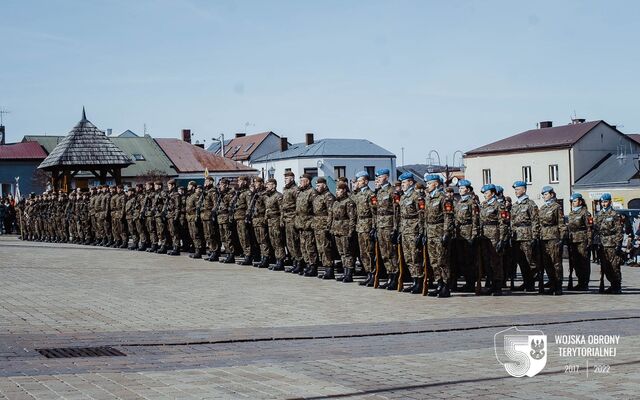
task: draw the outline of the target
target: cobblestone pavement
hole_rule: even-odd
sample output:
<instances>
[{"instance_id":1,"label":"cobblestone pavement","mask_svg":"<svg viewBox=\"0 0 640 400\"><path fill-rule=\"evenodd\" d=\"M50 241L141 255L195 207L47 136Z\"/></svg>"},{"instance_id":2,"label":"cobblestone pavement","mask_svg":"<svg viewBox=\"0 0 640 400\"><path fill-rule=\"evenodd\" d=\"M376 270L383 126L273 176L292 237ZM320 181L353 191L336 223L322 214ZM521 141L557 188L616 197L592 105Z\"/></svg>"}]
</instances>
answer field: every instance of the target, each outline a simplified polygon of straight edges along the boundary
<instances>
[{"instance_id":1,"label":"cobblestone pavement","mask_svg":"<svg viewBox=\"0 0 640 400\"><path fill-rule=\"evenodd\" d=\"M24 242L2 235L0 245L0 399L92 399L312 398L317 399L352 398L373 399L396 398L639 398L640 367L640 269L623 267L623 296L597 295L597 281L592 282L592 293L570 293L559 298L519 293L498 298L456 293L451 299L435 299L295 276L253 268L136 252L90 247ZM511 378L496 358L493 334L515 325L522 329L541 329L548 337L548 355L545 369L533 378ZM45 358L35 349L110 346L125 353L126 357ZM556 343L555 335L578 335L620 335L619 343L612 345L564 345ZM595 347L616 350L607 357L560 356L561 347ZM598 265L593 266L592 277L599 277Z\"/></svg>"}]
</instances>

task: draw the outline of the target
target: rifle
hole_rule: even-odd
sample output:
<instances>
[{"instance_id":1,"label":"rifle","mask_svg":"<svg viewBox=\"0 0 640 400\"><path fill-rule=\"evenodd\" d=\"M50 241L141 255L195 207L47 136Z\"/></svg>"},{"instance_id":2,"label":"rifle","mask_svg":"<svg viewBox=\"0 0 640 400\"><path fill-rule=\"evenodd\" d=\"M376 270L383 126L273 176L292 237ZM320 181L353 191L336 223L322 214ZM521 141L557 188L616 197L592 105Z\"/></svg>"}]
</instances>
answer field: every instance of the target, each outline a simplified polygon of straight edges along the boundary
<instances>
[{"instance_id":1,"label":"rifle","mask_svg":"<svg viewBox=\"0 0 640 400\"><path fill-rule=\"evenodd\" d=\"M240 192L236 190L231 200L229 208L229 218L228 222L230 226L231 225L235 222L235 216L234 216L237 204L237 202Z\"/></svg>"},{"instance_id":2,"label":"rifle","mask_svg":"<svg viewBox=\"0 0 640 400\"><path fill-rule=\"evenodd\" d=\"M427 237L425 232L423 239L423 262L424 274L422 295L427 297L428 293L429 283L428 269L429 261L429 257L427 249Z\"/></svg>"},{"instance_id":3,"label":"rifle","mask_svg":"<svg viewBox=\"0 0 640 400\"><path fill-rule=\"evenodd\" d=\"M200 195L196 204L196 221L200 220L200 215L204 200L204 191L202 191Z\"/></svg>"},{"instance_id":4,"label":"rifle","mask_svg":"<svg viewBox=\"0 0 640 400\"><path fill-rule=\"evenodd\" d=\"M399 271L398 274L398 286L397 290L398 292L402 292L404 288L403 264L402 251L402 247L401 240L398 240L397 248L398 256Z\"/></svg>"},{"instance_id":5,"label":"rifle","mask_svg":"<svg viewBox=\"0 0 640 400\"><path fill-rule=\"evenodd\" d=\"M475 245L477 253L478 267L478 272L476 280L475 295L482 295L482 283L481 283L484 271L483 270L483 260L484 262L482 251L483 242L479 239L475 241ZM483 231L481 226L481 232Z\"/></svg>"},{"instance_id":6,"label":"rifle","mask_svg":"<svg viewBox=\"0 0 640 400\"><path fill-rule=\"evenodd\" d=\"M569 276L568 281L567 290L573 290L573 277L574 269L573 260L570 241L568 241L567 248L568 252L569 268Z\"/></svg>"},{"instance_id":7,"label":"rifle","mask_svg":"<svg viewBox=\"0 0 640 400\"><path fill-rule=\"evenodd\" d=\"M373 238L373 242L375 254L375 260L376 266L375 264L374 284L374 288L378 288L379 284L380 264L380 257L377 238Z\"/></svg>"},{"instance_id":8,"label":"rifle","mask_svg":"<svg viewBox=\"0 0 640 400\"><path fill-rule=\"evenodd\" d=\"M259 197L259 192L256 190L252 196L248 210L248 211L245 217L245 223L249 225L251 225L254 216L256 211L256 206L258 195Z\"/></svg>"},{"instance_id":9,"label":"rifle","mask_svg":"<svg viewBox=\"0 0 640 400\"><path fill-rule=\"evenodd\" d=\"M536 261L538 272L538 293L543 294L544 292L544 271L542 245L541 240L536 240L537 244L534 246L533 250L536 256Z\"/></svg>"},{"instance_id":10,"label":"rifle","mask_svg":"<svg viewBox=\"0 0 640 400\"><path fill-rule=\"evenodd\" d=\"M222 198L223 196L221 192L217 191L216 203L213 208L211 212L211 216L210 218L212 222L216 222L217 224L217 216Z\"/></svg>"}]
</instances>

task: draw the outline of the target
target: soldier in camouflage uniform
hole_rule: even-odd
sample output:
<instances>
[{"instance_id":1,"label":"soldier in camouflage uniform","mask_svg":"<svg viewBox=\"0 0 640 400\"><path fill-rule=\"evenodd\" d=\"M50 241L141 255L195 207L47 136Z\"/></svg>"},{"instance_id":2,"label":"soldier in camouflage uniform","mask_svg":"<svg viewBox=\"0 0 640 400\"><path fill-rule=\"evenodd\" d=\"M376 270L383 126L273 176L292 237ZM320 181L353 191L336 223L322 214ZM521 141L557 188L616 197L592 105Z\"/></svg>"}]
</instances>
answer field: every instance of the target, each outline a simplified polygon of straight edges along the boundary
<instances>
[{"instance_id":1,"label":"soldier in camouflage uniform","mask_svg":"<svg viewBox=\"0 0 640 400\"><path fill-rule=\"evenodd\" d=\"M296 215L295 228L299 235L300 247L303 259L307 266L304 270L303 266L300 262L297 268L290 272L302 275L310 268L317 271L318 256L316 246L313 226L313 200L316 195L316 191L310 186L311 176L305 173L300 179L299 188L296 200Z\"/></svg>"},{"instance_id":2,"label":"soldier in camouflage uniform","mask_svg":"<svg viewBox=\"0 0 640 400\"><path fill-rule=\"evenodd\" d=\"M318 255L323 267L333 275L333 248L329 230L329 213L335 200L334 195L329 191L324 177L319 177L316 181L316 194L312 201L313 219L312 223ZM317 268L314 266L309 267L303 276L317 276Z\"/></svg>"},{"instance_id":3,"label":"soldier in camouflage uniform","mask_svg":"<svg viewBox=\"0 0 640 400\"><path fill-rule=\"evenodd\" d=\"M563 243L568 237L562 208L557 201L554 189L550 186L546 186L542 188L542 192L544 203L539 210L539 217L541 234L540 238L543 251L542 257L543 263L543 270L539 270L540 274L544 270L549 278L550 289L545 294L562 295L563 272L562 257Z\"/></svg>"},{"instance_id":4,"label":"soldier in camouflage uniform","mask_svg":"<svg viewBox=\"0 0 640 400\"><path fill-rule=\"evenodd\" d=\"M511 230L514 262L520 266L523 279L523 284L514 290L534 291L535 287L534 274L531 265L535 263L533 256L533 248L538 246L540 235L540 226L537 205L530 199L526 193L526 183L522 181L516 181L513 185L516 197L516 202L512 204L511 215Z\"/></svg>"},{"instance_id":5,"label":"soldier in camouflage uniform","mask_svg":"<svg viewBox=\"0 0 640 400\"><path fill-rule=\"evenodd\" d=\"M214 178L210 176L205 178L204 187L204 200L201 212L204 239L207 249L207 256L205 260L213 262L219 260L220 250L220 238L217 221L217 214L219 211L219 198L218 191L214 183Z\"/></svg>"},{"instance_id":6,"label":"soldier in camouflage uniform","mask_svg":"<svg viewBox=\"0 0 640 400\"><path fill-rule=\"evenodd\" d=\"M202 187L198 188L195 181L190 181L187 187L187 191L189 194L186 201L186 215L189 228L189 232L194 245L194 253L189 255L190 258L200 259L202 255L201 252L202 243L198 225L200 222L200 211L198 208L198 204L202 195Z\"/></svg>"},{"instance_id":7,"label":"soldier in camouflage uniform","mask_svg":"<svg viewBox=\"0 0 640 400\"><path fill-rule=\"evenodd\" d=\"M230 207L235 195L234 191L229 186L229 182L226 178L222 178L219 182L219 189L220 203L218 211L218 225L220 233L221 241L224 245L227 256L222 262L225 263L235 263L235 250L233 241L232 228L233 223L230 217Z\"/></svg>"},{"instance_id":8,"label":"soldier in camouflage uniform","mask_svg":"<svg viewBox=\"0 0 640 400\"><path fill-rule=\"evenodd\" d=\"M424 222L424 226L423 231L426 238L427 250L430 263L437 286L433 291L429 292L428 296L443 298L450 297L450 289L449 285L450 269L448 250L454 232L453 209L452 199L447 198L442 188L443 182L439 175L425 174L424 179L426 186L427 198L425 199Z\"/></svg>"},{"instance_id":9,"label":"soldier in camouflage uniform","mask_svg":"<svg viewBox=\"0 0 640 400\"><path fill-rule=\"evenodd\" d=\"M131 236L132 242L130 246L128 246L128 250L136 250L140 244L140 236L137 230L136 221L140 220L139 219L139 214L140 206L138 200L139 199L134 188L132 187L125 190L126 195L125 208L125 221L126 219L129 235Z\"/></svg>"},{"instance_id":10,"label":"soldier in camouflage uniform","mask_svg":"<svg viewBox=\"0 0 640 400\"><path fill-rule=\"evenodd\" d=\"M623 254L622 243L624 235L624 225L621 216L613 210L611 194L605 193L600 197L602 208L596 216L594 227L595 233L599 239L601 269L610 283L610 287L603 292L613 294L621 294L621 266L623 262Z\"/></svg>"},{"instance_id":11,"label":"soldier in camouflage uniform","mask_svg":"<svg viewBox=\"0 0 640 400\"><path fill-rule=\"evenodd\" d=\"M68 240L68 226L67 209L68 201L67 196L63 191L59 195L56 210L56 229L57 241L55 242L62 243L66 243Z\"/></svg>"},{"instance_id":12,"label":"soldier in camouflage uniform","mask_svg":"<svg viewBox=\"0 0 640 400\"><path fill-rule=\"evenodd\" d=\"M157 251L157 244L158 240L155 222L155 213L154 209L155 199L157 195L153 182L149 181L145 183L145 194L142 203L141 218L144 218L147 234L148 232L149 242L141 249L145 251L145 246L147 252L153 252Z\"/></svg>"},{"instance_id":13,"label":"soldier in camouflage uniform","mask_svg":"<svg viewBox=\"0 0 640 400\"><path fill-rule=\"evenodd\" d=\"M154 199L153 208L155 212L154 217L155 219L156 233L158 240L158 248L156 253L160 254L164 254L167 252L169 239L168 235L166 215L165 204L168 199L167 191L163 190L163 183L157 180L154 184L156 195Z\"/></svg>"},{"instance_id":14,"label":"soldier in camouflage uniform","mask_svg":"<svg viewBox=\"0 0 640 400\"><path fill-rule=\"evenodd\" d=\"M369 175L366 171L361 171L356 174L356 187L351 197L356 207L357 217L356 231L360 257L364 271L367 273L367 278L359 285L364 286L373 287L375 278L375 268L373 264L374 255L375 235L375 230L374 211L371 199L375 194L369 187ZM345 190L349 190L347 185Z\"/></svg>"},{"instance_id":15,"label":"soldier in camouflage uniform","mask_svg":"<svg viewBox=\"0 0 640 400\"><path fill-rule=\"evenodd\" d=\"M348 184L341 182L337 184L336 194L336 198L330 210L329 219L330 232L334 237L341 259L345 272L341 281L347 283L353 281L354 261L354 254L352 240L354 234L356 230L357 218L357 208L356 204L348 194ZM331 266L326 269L322 279L330 279L334 278L334 274L333 267Z\"/></svg>"},{"instance_id":16,"label":"soldier in camouflage uniform","mask_svg":"<svg viewBox=\"0 0 640 400\"><path fill-rule=\"evenodd\" d=\"M182 243L181 251L189 252L193 248L193 244L191 240L188 228L188 223L186 217L186 200L188 196L185 186L178 186L178 192L181 198L181 207L179 217L179 223L181 243Z\"/></svg>"},{"instance_id":17,"label":"soldier in camouflage uniform","mask_svg":"<svg viewBox=\"0 0 640 400\"><path fill-rule=\"evenodd\" d=\"M78 243L78 233L76 229L77 226L77 222L75 214L76 204L76 195L75 191L71 191L68 196L68 200L65 212L67 218L69 237L69 241L72 243Z\"/></svg>"},{"instance_id":18,"label":"soldier in camouflage uniform","mask_svg":"<svg viewBox=\"0 0 640 400\"><path fill-rule=\"evenodd\" d=\"M115 246L123 249L128 248L129 236L127 231L125 215L126 196L123 185L117 185L117 205L118 215L112 219L117 220L119 237L117 237L119 246Z\"/></svg>"},{"instance_id":19,"label":"soldier in camouflage uniform","mask_svg":"<svg viewBox=\"0 0 640 400\"><path fill-rule=\"evenodd\" d=\"M503 272L502 259L501 254L504 250L508 241L508 229L510 221L510 216L504 204L497 200L496 190L496 186L492 184L487 184L482 187L481 191L484 196L484 201L481 203L479 216L480 224L479 255L481 258L478 263L484 268L487 275L492 278L492 294L495 296L502 296Z\"/></svg>"},{"instance_id":20,"label":"soldier in camouflage uniform","mask_svg":"<svg viewBox=\"0 0 640 400\"><path fill-rule=\"evenodd\" d=\"M250 204L251 203L252 193L248 188L248 179L245 175L238 178L238 186L234 195L234 200L230 206L230 213L233 212L233 219L235 222L235 227L243 254L243 260L238 264L245 265L252 265L252 257L251 236L246 221L247 212Z\"/></svg>"},{"instance_id":21,"label":"soldier in camouflage uniform","mask_svg":"<svg viewBox=\"0 0 640 400\"><path fill-rule=\"evenodd\" d=\"M413 176L410 172L406 172L399 176L403 193L401 196L399 204L399 230L401 237L402 252L407 266L413 280L413 285L402 290L414 294L422 293L422 289L424 273L422 262L422 246L423 248L421 222L424 209L424 199L421 198L415 189L415 181ZM402 289L402 282L399 282L400 288Z\"/></svg>"},{"instance_id":22,"label":"soldier in camouflage uniform","mask_svg":"<svg viewBox=\"0 0 640 400\"><path fill-rule=\"evenodd\" d=\"M135 208L133 211L133 220L135 227L136 239L135 237L136 244L136 248L132 248L132 250L144 251L149 244L149 237L146 230L145 222L143 212L143 205L145 194L143 184L137 184L133 195L135 199Z\"/></svg>"},{"instance_id":23,"label":"soldier in camouflage uniform","mask_svg":"<svg viewBox=\"0 0 640 400\"><path fill-rule=\"evenodd\" d=\"M283 195L276 190L277 184L277 180L273 178L267 179L266 189L263 194L263 198L265 209L265 216L267 223L270 244L274 251L276 262L274 266L269 266L269 270L280 271L284 270L284 264L285 252L283 232L284 228L284 223L283 216L281 211Z\"/></svg>"},{"instance_id":24,"label":"soldier in camouflage uniform","mask_svg":"<svg viewBox=\"0 0 640 400\"><path fill-rule=\"evenodd\" d=\"M180 235L179 222L181 207L181 196L176 188L176 183L175 179L171 179L167 182L168 190L165 206L166 224L167 224L169 235L171 236L172 248L167 254L172 256L176 256L180 255Z\"/></svg>"},{"instance_id":25,"label":"soldier in camouflage uniform","mask_svg":"<svg viewBox=\"0 0 640 400\"><path fill-rule=\"evenodd\" d=\"M296 227L296 201L299 189L295 181L295 177L292 171L286 171L284 175L285 184L282 195L282 199L281 210L285 233L286 247L292 262L292 267L284 270L287 272L299 273L302 268L303 260L300 245L298 231Z\"/></svg>"},{"instance_id":26,"label":"soldier in camouflage uniform","mask_svg":"<svg viewBox=\"0 0 640 400\"><path fill-rule=\"evenodd\" d=\"M254 266L261 268L268 268L271 249L268 234L268 228L266 216L266 210L264 194L265 189L263 177L255 177L253 180L253 192L248 212L246 218L248 225L252 226L256 240L259 246L260 254L260 262Z\"/></svg>"},{"instance_id":27,"label":"soldier in camouflage uniform","mask_svg":"<svg viewBox=\"0 0 640 400\"><path fill-rule=\"evenodd\" d=\"M571 289L579 291L585 291L589 289L590 271L591 273L589 248L591 248L593 235L592 231L593 223L593 219L586 206L583 198L580 193L574 193L571 197L571 210L568 219L567 229L569 236L568 252L570 253L569 260L578 280L578 285Z\"/></svg>"},{"instance_id":28,"label":"soldier in camouflage uniform","mask_svg":"<svg viewBox=\"0 0 640 400\"><path fill-rule=\"evenodd\" d=\"M473 292L476 279L479 272L476 269L479 265L470 261L475 259L478 238L480 233L480 221L479 217L480 213L479 205L475 198L471 189L471 182L465 179L458 181L460 199L454 205L454 223L455 229L453 259L454 265L451 278L450 287L456 288L457 284L457 277L464 274L465 280L465 284L462 291L469 292Z\"/></svg>"},{"instance_id":29,"label":"soldier in camouflage uniform","mask_svg":"<svg viewBox=\"0 0 640 400\"><path fill-rule=\"evenodd\" d=\"M398 278L397 238L398 232L395 228L397 217L398 219L397 211L400 198L395 195L394 187L388 181L390 173L389 169L384 168L376 171L376 190L375 195L371 200L375 215L375 236L379 250L380 263L384 265L389 276L389 280L381 285L377 288L391 290L397 290Z\"/></svg>"}]
</instances>

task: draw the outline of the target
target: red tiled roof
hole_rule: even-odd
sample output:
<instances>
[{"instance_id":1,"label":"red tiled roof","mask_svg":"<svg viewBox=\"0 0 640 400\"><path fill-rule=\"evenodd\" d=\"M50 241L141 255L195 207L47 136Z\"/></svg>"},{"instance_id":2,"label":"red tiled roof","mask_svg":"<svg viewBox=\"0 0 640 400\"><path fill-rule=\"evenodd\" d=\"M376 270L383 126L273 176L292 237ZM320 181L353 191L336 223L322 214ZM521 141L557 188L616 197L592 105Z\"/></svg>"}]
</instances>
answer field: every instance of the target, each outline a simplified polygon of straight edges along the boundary
<instances>
[{"instance_id":1,"label":"red tiled roof","mask_svg":"<svg viewBox=\"0 0 640 400\"><path fill-rule=\"evenodd\" d=\"M633 140L637 143L640 143L640 134L627 134L628 137Z\"/></svg>"},{"instance_id":2,"label":"red tiled roof","mask_svg":"<svg viewBox=\"0 0 640 400\"><path fill-rule=\"evenodd\" d=\"M22 142L13 144L0 145L0 159L8 160L13 159L25 159L44 160L47 156L47 154L39 143L35 142Z\"/></svg>"},{"instance_id":3,"label":"red tiled roof","mask_svg":"<svg viewBox=\"0 0 640 400\"><path fill-rule=\"evenodd\" d=\"M199 147L179 139L163 138L157 138L156 141L170 160L176 167L178 171L182 173L189 172L203 172L206 168L210 172L243 171L255 171L254 169L237 162L217 156Z\"/></svg>"},{"instance_id":4,"label":"red tiled roof","mask_svg":"<svg viewBox=\"0 0 640 400\"><path fill-rule=\"evenodd\" d=\"M262 133L254 134L232 139L229 143L225 145L225 157L241 161L248 160L252 154L258 147L272 132L264 132Z\"/></svg>"},{"instance_id":5,"label":"red tiled roof","mask_svg":"<svg viewBox=\"0 0 640 400\"><path fill-rule=\"evenodd\" d=\"M596 126L604 121L598 120L587 122L554 127L529 130L486 145L467 152L466 155L471 155L489 153L496 153L514 151L524 151L537 149L562 148L566 148L570 147Z\"/></svg>"}]
</instances>

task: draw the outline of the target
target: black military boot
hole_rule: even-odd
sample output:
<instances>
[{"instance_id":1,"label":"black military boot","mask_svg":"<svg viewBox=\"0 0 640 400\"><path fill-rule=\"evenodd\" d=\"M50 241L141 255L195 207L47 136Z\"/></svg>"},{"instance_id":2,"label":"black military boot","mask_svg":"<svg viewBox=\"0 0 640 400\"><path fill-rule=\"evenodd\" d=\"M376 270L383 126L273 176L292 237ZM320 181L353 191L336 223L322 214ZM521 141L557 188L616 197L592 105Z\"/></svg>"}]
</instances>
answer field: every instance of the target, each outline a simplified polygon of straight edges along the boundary
<instances>
[{"instance_id":1,"label":"black military boot","mask_svg":"<svg viewBox=\"0 0 640 400\"><path fill-rule=\"evenodd\" d=\"M318 276L319 279L327 280L331 279L335 279L335 276L333 267L325 267L325 270L323 274Z\"/></svg>"},{"instance_id":2,"label":"black military boot","mask_svg":"<svg viewBox=\"0 0 640 400\"><path fill-rule=\"evenodd\" d=\"M158 254L166 254L167 250L167 247L164 245L163 245L155 252Z\"/></svg>"},{"instance_id":3,"label":"black military boot","mask_svg":"<svg viewBox=\"0 0 640 400\"><path fill-rule=\"evenodd\" d=\"M373 273L369 272L368 274L367 272L367 278L359 283L360 286L368 286L368 287L373 285L374 277Z\"/></svg>"},{"instance_id":4,"label":"black military boot","mask_svg":"<svg viewBox=\"0 0 640 400\"><path fill-rule=\"evenodd\" d=\"M147 249L148 245L147 243L142 242L139 244L139 248L138 246L137 251L145 251Z\"/></svg>"},{"instance_id":5,"label":"black military boot","mask_svg":"<svg viewBox=\"0 0 640 400\"><path fill-rule=\"evenodd\" d=\"M156 252L158 249L158 248L157 244L153 243L146 251L152 253Z\"/></svg>"},{"instance_id":6,"label":"black military boot","mask_svg":"<svg viewBox=\"0 0 640 400\"><path fill-rule=\"evenodd\" d=\"M227 264L231 264L235 263L235 257L233 253L228 253L224 260L221 262Z\"/></svg>"},{"instance_id":7,"label":"black military boot","mask_svg":"<svg viewBox=\"0 0 640 400\"><path fill-rule=\"evenodd\" d=\"M442 281L443 280L439 280L435 289L429 292L428 291L428 296L433 297L437 297L439 294L443 289L444 285Z\"/></svg>"},{"instance_id":8,"label":"black military boot","mask_svg":"<svg viewBox=\"0 0 640 400\"><path fill-rule=\"evenodd\" d=\"M307 270L302 274L306 277L314 277L318 275L317 268L315 265L312 265L307 268Z\"/></svg>"},{"instance_id":9,"label":"black military boot","mask_svg":"<svg viewBox=\"0 0 640 400\"><path fill-rule=\"evenodd\" d=\"M180 254L180 250L178 246L173 246L172 250L167 252L167 255L174 256L179 256Z\"/></svg>"},{"instance_id":10,"label":"black military boot","mask_svg":"<svg viewBox=\"0 0 640 400\"><path fill-rule=\"evenodd\" d=\"M194 253L189 255L190 258L195 259L201 259L202 257L202 255L200 249L196 249Z\"/></svg>"},{"instance_id":11,"label":"black military boot","mask_svg":"<svg viewBox=\"0 0 640 400\"><path fill-rule=\"evenodd\" d=\"M353 282L353 276L354 268L344 268L344 272L342 280L343 283L349 283Z\"/></svg>"},{"instance_id":12,"label":"black military boot","mask_svg":"<svg viewBox=\"0 0 640 400\"><path fill-rule=\"evenodd\" d=\"M239 265L248 266L252 265L252 259L251 255L245 255L244 259L240 262L239 261Z\"/></svg>"},{"instance_id":13,"label":"black military boot","mask_svg":"<svg viewBox=\"0 0 640 400\"><path fill-rule=\"evenodd\" d=\"M450 290L448 286L443 284L441 289L437 296L439 298L447 298L451 296L450 294Z\"/></svg>"},{"instance_id":14,"label":"black military boot","mask_svg":"<svg viewBox=\"0 0 640 400\"><path fill-rule=\"evenodd\" d=\"M612 285L613 287L613 291L612 289L611 294L622 294L621 285L621 281L615 281Z\"/></svg>"},{"instance_id":15,"label":"black military boot","mask_svg":"<svg viewBox=\"0 0 640 400\"><path fill-rule=\"evenodd\" d=\"M422 294L423 288L423 283L424 279L422 278L417 278L417 286L414 287L411 292L413 294Z\"/></svg>"},{"instance_id":16,"label":"black military boot","mask_svg":"<svg viewBox=\"0 0 640 400\"><path fill-rule=\"evenodd\" d=\"M280 259L278 261L277 259L275 265L270 269L273 271L283 271L285 270L284 265L284 260Z\"/></svg>"},{"instance_id":17,"label":"black military boot","mask_svg":"<svg viewBox=\"0 0 640 400\"><path fill-rule=\"evenodd\" d=\"M123 241L121 245L118 247L122 249L128 248L128 242L124 241ZM129 249L131 249L130 247Z\"/></svg>"},{"instance_id":18,"label":"black military boot","mask_svg":"<svg viewBox=\"0 0 640 400\"><path fill-rule=\"evenodd\" d=\"M392 290L397 290L398 281L397 280L397 274L395 273L390 273L389 276L388 281L384 283L377 288L381 289Z\"/></svg>"},{"instance_id":19,"label":"black military boot","mask_svg":"<svg viewBox=\"0 0 640 400\"><path fill-rule=\"evenodd\" d=\"M287 273L297 273L296 268L297 269L299 264L297 260L293 260L292 262L292 266L284 269L286 270L283 270ZM294 272L295 270L296 272Z\"/></svg>"},{"instance_id":20,"label":"black military boot","mask_svg":"<svg viewBox=\"0 0 640 400\"><path fill-rule=\"evenodd\" d=\"M268 268L269 266L269 258L266 256L262 256L261 259L260 264L259 262L258 268Z\"/></svg>"},{"instance_id":21,"label":"black military boot","mask_svg":"<svg viewBox=\"0 0 640 400\"><path fill-rule=\"evenodd\" d=\"M128 247L128 250L132 251L137 249L138 247L138 243L132 243L131 246Z\"/></svg>"},{"instance_id":22,"label":"black military boot","mask_svg":"<svg viewBox=\"0 0 640 400\"><path fill-rule=\"evenodd\" d=\"M500 281L494 281L491 293L494 296L501 296L503 295L502 288L502 282Z\"/></svg>"},{"instance_id":23,"label":"black military boot","mask_svg":"<svg viewBox=\"0 0 640 400\"><path fill-rule=\"evenodd\" d=\"M563 295L562 280L558 280L555 284L555 290L553 294L557 296Z\"/></svg>"},{"instance_id":24,"label":"black military boot","mask_svg":"<svg viewBox=\"0 0 640 400\"><path fill-rule=\"evenodd\" d=\"M219 261L220 257L220 255L218 251L213 251L209 257L208 256L207 261L214 262L215 262Z\"/></svg>"},{"instance_id":25,"label":"black military boot","mask_svg":"<svg viewBox=\"0 0 640 400\"><path fill-rule=\"evenodd\" d=\"M578 285L573 287L573 291L587 291L589 290L589 286L588 283L584 282L579 282Z\"/></svg>"},{"instance_id":26,"label":"black military boot","mask_svg":"<svg viewBox=\"0 0 640 400\"><path fill-rule=\"evenodd\" d=\"M406 293L413 293L416 289L418 286L420 279L416 278L413 278L413 282L412 286L403 289L402 291Z\"/></svg>"}]
</instances>

